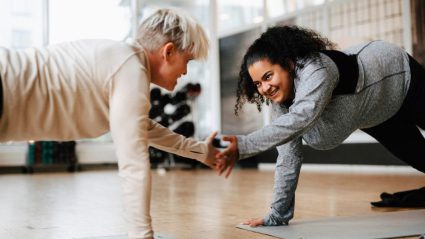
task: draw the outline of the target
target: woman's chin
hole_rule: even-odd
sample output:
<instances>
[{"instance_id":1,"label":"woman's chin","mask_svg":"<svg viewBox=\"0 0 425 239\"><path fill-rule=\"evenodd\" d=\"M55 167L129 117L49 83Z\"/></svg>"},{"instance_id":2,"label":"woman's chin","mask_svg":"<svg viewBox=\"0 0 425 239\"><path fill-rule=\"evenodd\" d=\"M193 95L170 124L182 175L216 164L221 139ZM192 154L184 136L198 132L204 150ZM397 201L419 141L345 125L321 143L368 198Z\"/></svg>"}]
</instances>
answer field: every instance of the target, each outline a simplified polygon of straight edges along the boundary
<instances>
[{"instance_id":1,"label":"woman's chin","mask_svg":"<svg viewBox=\"0 0 425 239\"><path fill-rule=\"evenodd\" d=\"M276 97L272 98L268 98L274 103L279 103L279 104L283 102L282 98L280 97Z\"/></svg>"}]
</instances>

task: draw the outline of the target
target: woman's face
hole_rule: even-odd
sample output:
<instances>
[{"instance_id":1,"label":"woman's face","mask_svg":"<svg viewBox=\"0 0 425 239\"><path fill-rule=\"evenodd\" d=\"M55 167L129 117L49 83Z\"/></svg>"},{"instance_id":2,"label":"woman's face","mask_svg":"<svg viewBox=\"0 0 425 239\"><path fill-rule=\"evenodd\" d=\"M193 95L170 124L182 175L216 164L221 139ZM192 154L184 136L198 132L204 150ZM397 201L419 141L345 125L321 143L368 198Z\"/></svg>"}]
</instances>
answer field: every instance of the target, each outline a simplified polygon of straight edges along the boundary
<instances>
[{"instance_id":1,"label":"woman's face","mask_svg":"<svg viewBox=\"0 0 425 239\"><path fill-rule=\"evenodd\" d=\"M175 87L179 78L187 73L187 66L189 62L193 57L191 53L187 51L178 51L174 43L168 42L163 47L158 50L151 53L151 61L156 62L151 64L151 82L157 85L170 91L172 91Z\"/></svg>"},{"instance_id":2,"label":"woman's face","mask_svg":"<svg viewBox=\"0 0 425 239\"><path fill-rule=\"evenodd\" d=\"M192 54L185 52L174 51L170 55L165 63L161 69L161 75L163 80L161 86L167 90L172 91L175 87L179 78L187 73L187 66L190 60L194 59L193 58Z\"/></svg>"},{"instance_id":3,"label":"woman's face","mask_svg":"<svg viewBox=\"0 0 425 239\"><path fill-rule=\"evenodd\" d=\"M293 98L293 81L290 76L290 73L277 64L271 64L268 59L264 59L257 61L248 67L248 71L259 93L272 101L276 103L282 103L289 99Z\"/></svg>"}]
</instances>

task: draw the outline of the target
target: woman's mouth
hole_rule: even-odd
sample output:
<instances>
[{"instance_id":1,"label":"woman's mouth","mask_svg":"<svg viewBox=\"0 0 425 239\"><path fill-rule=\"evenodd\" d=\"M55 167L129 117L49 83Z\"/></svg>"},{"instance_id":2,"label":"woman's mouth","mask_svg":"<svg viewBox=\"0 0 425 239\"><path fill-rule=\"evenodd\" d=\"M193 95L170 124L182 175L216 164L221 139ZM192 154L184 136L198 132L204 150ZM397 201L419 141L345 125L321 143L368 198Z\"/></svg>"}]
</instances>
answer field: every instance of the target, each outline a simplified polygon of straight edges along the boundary
<instances>
[{"instance_id":1,"label":"woman's mouth","mask_svg":"<svg viewBox=\"0 0 425 239\"><path fill-rule=\"evenodd\" d=\"M278 89L274 89L272 90L267 94L268 96L268 98L274 98L278 93Z\"/></svg>"}]
</instances>

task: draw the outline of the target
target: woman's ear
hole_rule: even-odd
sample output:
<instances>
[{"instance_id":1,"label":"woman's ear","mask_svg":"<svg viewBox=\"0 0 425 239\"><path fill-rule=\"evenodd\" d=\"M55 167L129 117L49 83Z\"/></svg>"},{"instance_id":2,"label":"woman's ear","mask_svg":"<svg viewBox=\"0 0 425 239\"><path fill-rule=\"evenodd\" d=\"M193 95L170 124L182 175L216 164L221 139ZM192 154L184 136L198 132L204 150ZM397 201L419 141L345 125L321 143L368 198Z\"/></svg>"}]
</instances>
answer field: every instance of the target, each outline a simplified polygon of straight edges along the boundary
<instances>
[{"instance_id":1,"label":"woman's ear","mask_svg":"<svg viewBox=\"0 0 425 239\"><path fill-rule=\"evenodd\" d=\"M290 69L291 71L295 71L295 67L296 67L295 63L291 60L289 61Z\"/></svg>"},{"instance_id":2,"label":"woman's ear","mask_svg":"<svg viewBox=\"0 0 425 239\"><path fill-rule=\"evenodd\" d=\"M162 51L162 55L165 60L168 61L173 54L175 54L175 48L176 50L174 43L170 42L168 42L163 46Z\"/></svg>"}]
</instances>

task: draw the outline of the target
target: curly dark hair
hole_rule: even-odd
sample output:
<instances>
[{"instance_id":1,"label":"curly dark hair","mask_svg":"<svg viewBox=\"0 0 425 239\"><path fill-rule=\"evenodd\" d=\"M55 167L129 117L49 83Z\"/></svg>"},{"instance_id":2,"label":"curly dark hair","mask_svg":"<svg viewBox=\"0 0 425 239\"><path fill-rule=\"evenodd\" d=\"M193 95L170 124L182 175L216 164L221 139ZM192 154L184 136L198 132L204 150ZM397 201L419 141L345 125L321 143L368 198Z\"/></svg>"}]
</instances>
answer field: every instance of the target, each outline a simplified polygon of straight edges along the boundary
<instances>
[{"instance_id":1,"label":"curly dark hair","mask_svg":"<svg viewBox=\"0 0 425 239\"><path fill-rule=\"evenodd\" d=\"M288 71L293 79L296 77L295 68L304 68L298 60L306 58L310 58L317 59L321 50L331 49L335 49L335 44L315 31L297 26L278 26L269 28L266 32L262 33L260 37L254 41L245 54L240 69L237 90L237 100L234 111L237 116L245 102L254 103L257 105L257 109L261 112L261 105L265 102L269 105L269 100L262 96L258 91L248 71L249 66L260 60L267 59L273 64L278 64L284 69Z\"/></svg>"}]
</instances>

